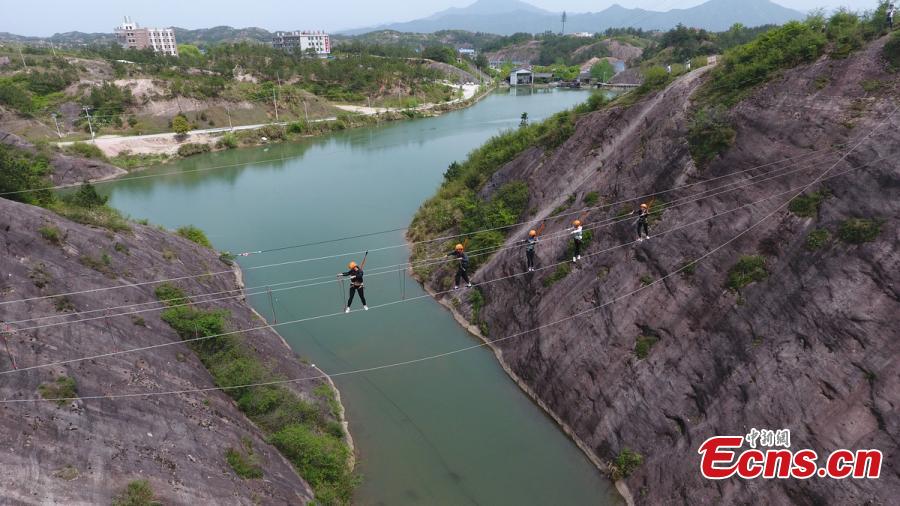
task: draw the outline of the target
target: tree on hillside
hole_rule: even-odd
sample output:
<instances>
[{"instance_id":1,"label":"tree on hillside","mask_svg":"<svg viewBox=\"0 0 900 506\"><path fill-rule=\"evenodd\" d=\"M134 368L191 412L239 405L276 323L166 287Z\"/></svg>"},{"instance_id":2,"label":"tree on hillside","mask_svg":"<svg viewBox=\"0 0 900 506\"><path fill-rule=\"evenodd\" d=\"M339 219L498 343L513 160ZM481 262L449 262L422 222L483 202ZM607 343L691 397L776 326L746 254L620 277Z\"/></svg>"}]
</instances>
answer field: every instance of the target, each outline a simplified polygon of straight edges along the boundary
<instances>
[{"instance_id":1,"label":"tree on hillside","mask_svg":"<svg viewBox=\"0 0 900 506\"><path fill-rule=\"evenodd\" d=\"M615 73L615 69L610 62L606 60L603 60L592 66L590 70L591 77L596 80L605 83L609 81Z\"/></svg>"},{"instance_id":2,"label":"tree on hillside","mask_svg":"<svg viewBox=\"0 0 900 506\"><path fill-rule=\"evenodd\" d=\"M182 114L178 114L173 118L172 123L172 128L174 133L180 136L186 135L191 129L190 125L186 117Z\"/></svg>"}]
</instances>

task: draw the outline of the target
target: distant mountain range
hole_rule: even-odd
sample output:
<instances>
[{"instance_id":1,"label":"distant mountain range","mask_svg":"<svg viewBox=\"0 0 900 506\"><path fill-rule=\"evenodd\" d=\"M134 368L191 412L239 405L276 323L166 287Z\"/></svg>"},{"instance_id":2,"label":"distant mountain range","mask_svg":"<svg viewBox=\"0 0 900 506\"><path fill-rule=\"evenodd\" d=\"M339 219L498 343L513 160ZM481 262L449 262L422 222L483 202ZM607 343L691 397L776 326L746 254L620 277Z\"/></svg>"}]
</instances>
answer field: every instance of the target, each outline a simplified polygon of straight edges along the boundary
<instances>
[{"instance_id":1,"label":"distant mountain range","mask_svg":"<svg viewBox=\"0 0 900 506\"><path fill-rule=\"evenodd\" d=\"M782 24L791 20L802 19L805 15L799 11L787 8L768 0L710 0L705 3L688 9L674 9L662 12L626 8L616 4L597 13L568 13L565 28L566 33L581 32L600 32L608 28L627 27L667 30L680 23L687 26L717 31L725 30L735 23L740 23L746 26L757 26L769 24ZM442 30L453 29L509 35L517 32L540 33L547 31L561 32L561 12L550 12L518 0L478 0L467 7L447 9L422 19L340 32L349 35L361 34L376 30L394 30L404 32L429 33Z\"/></svg>"}]
</instances>

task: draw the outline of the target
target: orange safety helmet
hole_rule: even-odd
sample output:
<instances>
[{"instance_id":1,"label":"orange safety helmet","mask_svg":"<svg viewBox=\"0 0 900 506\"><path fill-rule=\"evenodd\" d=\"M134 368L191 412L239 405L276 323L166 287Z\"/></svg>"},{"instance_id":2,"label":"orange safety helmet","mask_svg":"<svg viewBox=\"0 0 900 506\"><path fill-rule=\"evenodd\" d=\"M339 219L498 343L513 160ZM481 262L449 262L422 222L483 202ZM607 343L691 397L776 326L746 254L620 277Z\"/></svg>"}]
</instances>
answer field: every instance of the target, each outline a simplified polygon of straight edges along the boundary
<instances>
[{"instance_id":1,"label":"orange safety helmet","mask_svg":"<svg viewBox=\"0 0 900 506\"><path fill-rule=\"evenodd\" d=\"M357 267L357 265L355 261L352 261L348 263L348 267L351 271L352 270Z\"/></svg>"},{"instance_id":2,"label":"orange safety helmet","mask_svg":"<svg viewBox=\"0 0 900 506\"><path fill-rule=\"evenodd\" d=\"M580 227L582 224L580 220L577 219L573 221L573 226L578 227Z\"/></svg>"},{"instance_id":3,"label":"orange safety helmet","mask_svg":"<svg viewBox=\"0 0 900 506\"><path fill-rule=\"evenodd\" d=\"M645 203L641 203L643 204L640 204L640 208L644 210L648 209L649 207L649 205Z\"/></svg>"},{"instance_id":4,"label":"orange safety helmet","mask_svg":"<svg viewBox=\"0 0 900 506\"><path fill-rule=\"evenodd\" d=\"M461 244L457 244L455 247L455 249L456 251L461 252L464 250L464 246Z\"/></svg>"},{"instance_id":5,"label":"orange safety helmet","mask_svg":"<svg viewBox=\"0 0 900 506\"><path fill-rule=\"evenodd\" d=\"M529 236L531 237L535 237L537 234L538 233L534 230L530 230L529 232Z\"/></svg>"}]
</instances>

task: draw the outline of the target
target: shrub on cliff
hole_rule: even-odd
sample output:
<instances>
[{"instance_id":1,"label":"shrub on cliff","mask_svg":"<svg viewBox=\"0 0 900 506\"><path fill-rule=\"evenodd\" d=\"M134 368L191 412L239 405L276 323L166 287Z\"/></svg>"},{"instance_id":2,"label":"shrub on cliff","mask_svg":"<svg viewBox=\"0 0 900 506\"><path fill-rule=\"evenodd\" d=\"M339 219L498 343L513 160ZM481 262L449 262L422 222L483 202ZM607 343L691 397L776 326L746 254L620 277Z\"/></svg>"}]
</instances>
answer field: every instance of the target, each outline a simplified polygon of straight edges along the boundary
<instances>
[{"instance_id":1,"label":"shrub on cliff","mask_svg":"<svg viewBox=\"0 0 900 506\"><path fill-rule=\"evenodd\" d=\"M52 192L48 189L42 189L52 185L48 179L52 171L47 157L0 144L0 193L5 193L4 198L34 205L46 206L54 200ZM37 191L25 191L33 189L41 189Z\"/></svg>"},{"instance_id":2,"label":"shrub on cliff","mask_svg":"<svg viewBox=\"0 0 900 506\"><path fill-rule=\"evenodd\" d=\"M789 204L789 210L796 215L800 217L812 217L816 215L822 202L830 195L826 189L818 192L805 193L791 200Z\"/></svg>"},{"instance_id":3,"label":"shrub on cliff","mask_svg":"<svg viewBox=\"0 0 900 506\"><path fill-rule=\"evenodd\" d=\"M636 470L643 462L643 456L640 454L627 448L623 448L619 453L613 463L612 475L614 480L618 480L626 478Z\"/></svg>"},{"instance_id":4,"label":"shrub on cliff","mask_svg":"<svg viewBox=\"0 0 900 506\"><path fill-rule=\"evenodd\" d=\"M841 225L838 231L838 235L839 239L847 243L854 244L861 244L875 240L881 230L881 222L875 220L857 219L855 218L844 221Z\"/></svg>"},{"instance_id":5,"label":"shrub on cliff","mask_svg":"<svg viewBox=\"0 0 900 506\"><path fill-rule=\"evenodd\" d=\"M113 506L159 506L162 504L155 500L155 495L147 480L137 480L129 483L123 492L116 497L113 501Z\"/></svg>"},{"instance_id":6,"label":"shrub on cliff","mask_svg":"<svg viewBox=\"0 0 900 506\"><path fill-rule=\"evenodd\" d=\"M76 381L72 378L67 376L59 376L55 381L41 384L38 388L41 397L45 399L59 399L55 402L61 406L66 404L69 401L63 400L77 397Z\"/></svg>"},{"instance_id":7,"label":"shrub on cliff","mask_svg":"<svg viewBox=\"0 0 900 506\"><path fill-rule=\"evenodd\" d=\"M697 111L691 120L688 135L689 148L695 163L701 168L705 166L718 155L734 143L736 133L729 121L727 110L719 105L712 107L705 107Z\"/></svg>"},{"instance_id":8,"label":"shrub on cliff","mask_svg":"<svg viewBox=\"0 0 900 506\"><path fill-rule=\"evenodd\" d=\"M225 453L227 463L238 476L244 479L257 479L262 478L263 474L262 470L259 466L253 453L249 441L244 444L244 450L240 451L233 448L228 448Z\"/></svg>"},{"instance_id":9,"label":"shrub on cliff","mask_svg":"<svg viewBox=\"0 0 900 506\"><path fill-rule=\"evenodd\" d=\"M192 225L187 225L177 229L177 234L195 243L210 249L213 247L206 235L201 229Z\"/></svg>"},{"instance_id":10,"label":"shrub on cliff","mask_svg":"<svg viewBox=\"0 0 900 506\"><path fill-rule=\"evenodd\" d=\"M883 48L883 54L888 63L889 67L893 70L900 70L900 31L895 31Z\"/></svg>"},{"instance_id":11,"label":"shrub on cliff","mask_svg":"<svg viewBox=\"0 0 900 506\"><path fill-rule=\"evenodd\" d=\"M768 276L764 257L760 255L748 255L740 258L739 260L729 271L726 283L726 287L730 290L735 292L748 285L753 282L765 280Z\"/></svg>"}]
</instances>

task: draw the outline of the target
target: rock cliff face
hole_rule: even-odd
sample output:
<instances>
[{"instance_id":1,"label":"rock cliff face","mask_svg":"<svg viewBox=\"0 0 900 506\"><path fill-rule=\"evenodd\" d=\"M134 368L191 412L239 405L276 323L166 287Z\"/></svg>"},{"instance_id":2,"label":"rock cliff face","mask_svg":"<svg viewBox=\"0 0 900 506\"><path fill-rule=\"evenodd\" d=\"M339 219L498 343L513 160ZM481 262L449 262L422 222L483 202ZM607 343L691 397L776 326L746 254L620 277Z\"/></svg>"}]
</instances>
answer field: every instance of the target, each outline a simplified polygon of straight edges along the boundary
<instances>
[{"instance_id":1,"label":"rock cliff face","mask_svg":"<svg viewBox=\"0 0 900 506\"><path fill-rule=\"evenodd\" d=\"M880 55L883 39L844 60L825 59L791 70L757 89L730 112L736 132L735 144L702 170L693 163L686 138L692 94L703 80L703 70L686 75L662 91L630 107L609 107L580 118L575 133L556 151L528 150L497 172L484 190L485 195L509 181L526 181L535 224L546 218L548 235L559 231L573 218L550 217L574 193L573 210L583 206L587 192L598 192L601 205L697 182L697 186L660 195L653 206L660 208L679 199L754 175L793 172L771 180L665 210L651 240L606 251L636 239L632 220L594 230L584 258L556 283L549 282L555 267L482 286L485 302L479 311L500 358L597 457L610 462L626 447L642 454L645 462L625 480L637 504L891 504L900 493L898 468L900 327L898 224L900 203L900 113L890 117L900 93L900 75L887 72ZM812 448L823 456L838 448L882 450L885 460L879 480L705 480L700 476L698 446L711 435L743 435L753 428L791 429L793 449ZM684 272L652 283L738 235L787 200L793 193L714 218L716 214L807 184L833 166L829 175L863 167L811 187L830 193L807 218L784 209ZM476 274L475 283L523 272L525 251L518 247L494 255ZM729 271L744 254L763 258L768 277L734 291L726 289ZM873 241L856 244L840 230L854 217L881 223ZM566 242L548 238L538 246L538 268L566 260ZM502 339L601 305L650 283L645 289L584 315L510 339ZM583 220L588 227L624 211L620 205L592 211ZM453 303L471 317L470 298L462 297ZM524 239L528 226L512 232L506 245ZM818 228L829 232L817 246L809 234ZM664 232L703 218L709 220L668 233ZM842 159L846 147L866 139ZM740 176L702 181L748 170ZM647 354L635 351L639 338ZM447 273L436 272L430 284Z\"/></svg>"},{"instance_id":2,"label":"rock cliff face","mask_svg":"<svg viewBox=\"0 0 900 506\"><path fill-rule=\"evenodd\" d=\"M107 504L132 480L147 479L160 500L167 504L304 504L313 499L313 490L224 393L212 390L200 393L78 401L59 404L44 401L0 404L0 437L2 441L0 489L5 502L17 504ZM104 313L74 314L99 308L156 301L153 285L138 285L147 281L229 270L212 251L157 228L133 224L131 232L115 232L73 223L43 209L0 199L0 318L8 323L47 315L56 317L11 325L20 328L98 316L93 321L49 327L6 335L9 353L0 348L0 371L12 370L11 357L20 368L181 340L161 318L159 310L103 319ZM74 379L78 396L132 394L214 387L211 376L188 347L180 343L146 351L9 374L0 376L0 399L40 399L39 387L62 377ZM273 372L286 378L318 376L320 371L299 361L276 333L266 330L244 333L254 351ZM226 461L225 450L250 447L264 473L262 479L241 480ZM235 277L229 273L177 281L189 295L236 289ZM235 330L264 324L241 300L231 299L214 303L230 312L229 326ZM287 384L305 400L328 412L328 402L312 392L323 380ZM13 300L132 284L140 286L4 304ZM40 233L54 228L58 235Z\"/></svg>"},{"instance_id":3,"label":"rock cliff face","mask_svg":"<svg viewBox=\"0 0 900 506\"><path fill-rule=\"evenodd\" d=\"M70 156L55 152L51 157L51 164L54 170L50 176L50 181L55 186L77 184L86 181L108 180L128 173L124 170L102 161ZM33 145L20 137L10 133L0 131L0 144L6 144L21 149L33 151Z\"/></svg>"}]
</instances>

